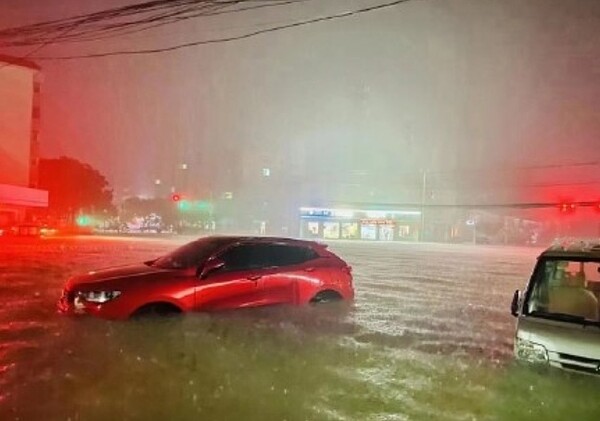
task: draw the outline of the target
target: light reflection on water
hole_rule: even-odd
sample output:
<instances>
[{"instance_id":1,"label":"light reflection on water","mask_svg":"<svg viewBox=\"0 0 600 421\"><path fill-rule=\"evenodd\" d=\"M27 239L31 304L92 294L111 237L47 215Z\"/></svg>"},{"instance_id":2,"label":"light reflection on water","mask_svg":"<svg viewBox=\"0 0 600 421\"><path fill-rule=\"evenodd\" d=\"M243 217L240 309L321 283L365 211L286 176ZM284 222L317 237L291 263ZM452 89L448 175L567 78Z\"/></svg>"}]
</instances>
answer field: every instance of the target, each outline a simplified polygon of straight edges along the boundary
<instances>
[{"instance_id":1,"label":"light reflection on water","mask_svg":"<svg viewBox=\"0 0 600 421\"><path fill-rule=\"evenodd\" d=\"M428 419L599 419L598 379L553 372L539 372L513 364L511 354L513 321L506 310L513 290L524 284L536 251L497 250L454 247L407 245L380 245L340 243L334 247L354 268L357 295L356 304L298 308L282 307L206 315L198 314L174 320L115 323L91 319L66 319L55 314L54 305L65 278L72 273L102 266L107 254L82 245L71 253L37 251L0 258L0 292L6 304L0 307L0 419L240 419L307 420L334 419L361 420ZM125 242L108 247L115 264L141 260L169 248L165 244L146 244L138 249Z\"/></svg>"}]
</instances>

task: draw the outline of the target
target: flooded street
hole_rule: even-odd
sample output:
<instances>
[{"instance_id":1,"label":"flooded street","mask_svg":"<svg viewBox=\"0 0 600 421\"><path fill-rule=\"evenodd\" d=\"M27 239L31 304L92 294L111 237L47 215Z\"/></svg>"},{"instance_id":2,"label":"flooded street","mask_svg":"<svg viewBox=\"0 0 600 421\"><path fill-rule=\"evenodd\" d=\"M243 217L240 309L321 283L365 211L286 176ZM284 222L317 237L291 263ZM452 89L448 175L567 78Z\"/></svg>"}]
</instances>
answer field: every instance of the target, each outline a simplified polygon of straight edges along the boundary
<instances>
[{"instance_id":1,"label":"flooded street","mask_svg":"<svg viewBox=\"0 0 600 421\"><path fill-rule=\"evenodd\" d=\"M146 260L170 250L185 240L77 238L0 245L0 289L3 299L0 309L0 420L204 419L209 420L505 420L594 420L600 418L599 379L553 371L542 372L515 364L512 359L513 319L508 311L514 289L524 287L539 249L456 245L334 242L329 247L353 266L357 301L351 306L334 304L317 307L255 309L229 313L195 314L176 320L112 322L87 318L73 320L56 314L55 305L67 276L90 269Z\"/></svg>"}]
</instances>

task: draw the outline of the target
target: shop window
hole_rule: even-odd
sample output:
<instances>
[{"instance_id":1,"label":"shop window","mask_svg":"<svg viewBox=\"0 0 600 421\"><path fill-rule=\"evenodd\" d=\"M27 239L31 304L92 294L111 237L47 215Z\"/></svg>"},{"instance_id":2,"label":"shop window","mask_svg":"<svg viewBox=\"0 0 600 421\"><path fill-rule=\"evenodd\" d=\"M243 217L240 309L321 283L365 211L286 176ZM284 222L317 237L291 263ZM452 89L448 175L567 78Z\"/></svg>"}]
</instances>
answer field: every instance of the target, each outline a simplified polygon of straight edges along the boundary
<instances>
[{"instance_id":1,"label":"shop window","mask_svg":"<svg viewBox=\"0 0 600 421\"><path fill-rule=\"evenodd\" d=\"M379 228L379 239L383 241L392 241L394 238L394 226L392 225L381 225Z\"/></svg>"},{"instance_id":2,"label":"shop window","mask_svg":"<svg viewBox=\"0 0 600 421\"><path fill-rule=\"evenodd\" d=\"M323 223L323 237L326 239L338 239L340 236L340 223L338 222L327 222Z\"/></svg>"},{"instance_id":3,"label":"shop window","mask_svg":"<svg viewBox=\"0 0 600 421\"><path fill-rule=\"evenodd\" d=\"M341 226L341 238L344 239L355 239L359 238L359 234L358 223L342 223Z\"/></svg>"},{"instance_id":4,"label":"shop window","mask_svg":"<svg viewBox=\"0 0 600 421\"><path fill-rule=\"evenodd\" d=\"M307 229L309 236L314 237L318 237L319 235L319 223L317 222L308 222L307 227Z\"/></svg>"},{"instance_id":5,"label":"shop window","mask_svg":"<svg viewBox=\"0 0 600 421\"><path fill-rule=\"evenodd\" d=\"M398 228L398 236L401 238L405 238L410 236L410 226L408 225L400 225Z\"/></svg>"},{"instance_id":6,"label":"shop window","mask_svg":"<svg viewBox=\"0 0 600 421\"><path fill-rule=\"evenodd\" d=\"M367 225L362 225L361 228L361 239L368 240L376 240L377 238L377 225L373 224L369 224Z\"/></svg>"}]
</instances>

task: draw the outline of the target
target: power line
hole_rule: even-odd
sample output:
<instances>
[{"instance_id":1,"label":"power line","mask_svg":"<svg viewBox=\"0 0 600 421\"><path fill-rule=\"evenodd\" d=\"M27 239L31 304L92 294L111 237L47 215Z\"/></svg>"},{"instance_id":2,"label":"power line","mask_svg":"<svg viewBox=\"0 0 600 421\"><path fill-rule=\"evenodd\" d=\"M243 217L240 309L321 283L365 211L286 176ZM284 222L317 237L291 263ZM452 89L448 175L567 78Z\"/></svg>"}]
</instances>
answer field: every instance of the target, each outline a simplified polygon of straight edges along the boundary
<instances>
[{"instance_id":1,"label":"power line","mask_svg":"<svg viewBox=\"0 0 600 421\"><path fill-rule=\"evenodd\" d=\"M163 19L159 19L155 22L141 22L140 27L126 28L117 28L113 30L108 30L97 33L92 33L86 37L85 35L71 38L64 39L61 43L75 43L95 41L108 39L130 35L154 29L160 27L201 17L205 17L216 16L226 14L230 14L260 9L293 4L308 1L315 1L313 0L292 0L282 1L284 0L266 4L262 4L234 9L228 10L217 10L209 12L199 12L191 15L166 17Z\"/></svg>"},{"instance_id":2,"label":"power line","mask_svg":"<svg viewBox=\"0 0 600 421\"><path fill-rule=\"evenodd\" d=\"M279 31L308 25L321 22L329 21L351 17L370 12L399 5L412 0L397 0L390 2L339 13L290 23L255 31L236 36L225 37L184 43L168 47L148 49L116 51L78 55L56 56L38 56L32 57L38 60L63 60L86 59L117 56L134 55L142 55L163 53L196 46L231 42L246 39L265 34Z\"/></svg>"},{"instance_id":3,"label":"power line","mask_svg":"<svg viewBox=\"0 0 600 421\"><path fill-rule=\"evenodd\" d=\"M397 203L376 204L370 203L343 203L344 206L356 208L367 208L376 206L378 210L384 211L401 208L411 208L416 209L420 208L435 209L448 209L452 208L461 209L533 209L553 208L560 209L563 203L549 202L518 202L496 203L474 203L442 204L397 202ZM599 202L582 201L580 202L569 202L568 205L572 205L576 207L599 207Z\"/></svg>"},{"instance_id":4,"label":"power line","mask_svg":"<svg viewBox=\"0 0 600 421\"><path fill-rule=\"evenodd\" d=\"M88 14L34 24L0 30L0 46L9 47L20 47L32 45L38 45L46 41L47 37L54 38L59 37L54 41L94 41L99 34L107 33L118 36L123 32L134 32L151 28L157 26L175 23L192 18L213 16L223 14L241 12L270 7L274 7L313 0L162 0L156 0L148 2L135 4ZM63 36L64 30L73 27L81 27L78 31Z\"/></svg>"},{"instance_id":5,"label":"power line","mask_svg":"<svg viewBox=\"0 0 600 421\"><path fill-rule=\"evenodd\" d=\"M1 29L0 32L0 38L4 38L13 36L59 29L66 25L74 24L83 20L90 22L99 22L117 17L131 16L137 14L155 10L162 8L172 8L175 6L185 4L202 4L204 5L212 3L227 4L237 3L248 0L224 1L218 2L207 0L156 0L143 3L131 4L111 9L107 9L97 12L73 16L55 20L40 22L33 24Z\"/></svg>"},{"instance_id":6,"label":"power line","mask_svg":"<svg viewBox=\"0 0 600 421\"><path fill-rule=\"evenodd\" d=\"M501 173L506 172L510 173L516 171L532 171L537 170L566 168L587 167L591 167L600 166L600 161L584 161L580 162L576 162L563 164L545 164L521 166L511 166L507 165L503 167L468 168L449 170L426 170L427 173L435 175L448 174L486 173Z\"/></svg>"},{"instance_id":7,"label":"power line","mask_svg":"<svg viewBox=\"0 0 600 421\"><path fill-rule=\"evenodd\" d=\"M41 50L48 45L52 43L59 37L67 33L76 29L80 25L77 25L67 28L62 32L57 35L54 39L49 39L45 42L42 43L28 53L23 56L19 57L19 60L25 60L30 58L34 54ZM13 66L9 62L0 66L0 70L5 69L3 68ZM83 21L79 23L83 25Z\"/></svg>"},{"instance_id":8,"label":"power line","mask_svg":"<svg viewBox=\"0 0 600 421\"><path fill-rule=\"evenodd\" d=\"M105 31L109 31L130 25L134 23L141 24L145 20L165 18L165 10L157 14L155 6L151 7L142 5L129 6L125 11L121 8L107 10L60 20L14 28L10 28L0 32L0 39L7 39L2 45L6 47L36 45L45 42L48 37L55 38L56 42L84 37L89 34L101 33ZM170 3L162 7L172 13L186 13L181 10L181 5ZM116 20L141 14L146 15L152 13L149 17L145 17L138 20L112 23ZM62 35L65 29L78 28L76 32L66 35ZM197 8L202 6L195 5L192 7ZM131 10L131 7L136 7L136 10ZM58 38L52 34L58 33ZM109 21L105 24L101 22Z\"/></svg>"}]
</instances>

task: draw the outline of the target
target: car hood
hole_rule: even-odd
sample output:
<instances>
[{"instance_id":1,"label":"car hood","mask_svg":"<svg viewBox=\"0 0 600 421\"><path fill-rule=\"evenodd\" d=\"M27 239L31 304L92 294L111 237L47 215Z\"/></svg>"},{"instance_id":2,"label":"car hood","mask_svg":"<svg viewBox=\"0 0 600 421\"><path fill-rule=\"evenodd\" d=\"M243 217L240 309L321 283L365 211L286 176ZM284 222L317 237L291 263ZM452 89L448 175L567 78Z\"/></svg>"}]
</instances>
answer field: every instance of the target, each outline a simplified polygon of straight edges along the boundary
<instances>
[{"instance_id":1,"label":"car hood","mask_svg":"<svg viewBox=\"0 0 600 421\"><path fill-rule=\"evenodd\" d=\"M114 267L113 267L91 271L87 273L73 277L68 283L68 287L72 287L76 285L104 282L109 281L126 278L129 280L139 280L145 277L155 278L163 274L171 274L177 270L156 268L143 263Z\"/></svg>"}]
</instances>

